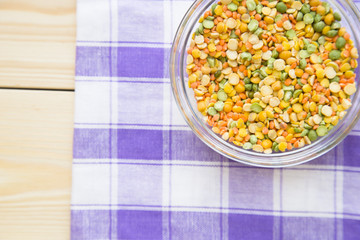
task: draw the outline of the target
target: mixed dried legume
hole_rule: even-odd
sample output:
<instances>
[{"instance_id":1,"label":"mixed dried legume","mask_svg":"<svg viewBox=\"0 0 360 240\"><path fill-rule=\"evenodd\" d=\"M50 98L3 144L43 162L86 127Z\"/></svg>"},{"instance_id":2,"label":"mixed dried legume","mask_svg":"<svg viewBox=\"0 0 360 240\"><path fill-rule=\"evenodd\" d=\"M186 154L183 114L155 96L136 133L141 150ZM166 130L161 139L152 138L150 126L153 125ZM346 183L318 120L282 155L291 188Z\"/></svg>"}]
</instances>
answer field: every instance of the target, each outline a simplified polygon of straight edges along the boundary
<instances>
[{"instance_id":1,"label":"mixed dried legume","mask_svg":"<svg viewBox=\"0 0 360 240\"><path fill-rule=\"evenodd\" d=\"M200 25L193 35L186 60L189 87L193 88L198 110L203 114L214 132L220 135L223 139L243 148L266 153L289 150L302 147L327 134L345 115L351 104L350 96L356 92L355 77L354 70L357 66L358 52L345 28L340 25L341 16L332 9L328 3L317 0L304 0L300 1L286 0L279 1L237 0L222 0L212 6L199 20Z\"/></svg>"}]
</instances>

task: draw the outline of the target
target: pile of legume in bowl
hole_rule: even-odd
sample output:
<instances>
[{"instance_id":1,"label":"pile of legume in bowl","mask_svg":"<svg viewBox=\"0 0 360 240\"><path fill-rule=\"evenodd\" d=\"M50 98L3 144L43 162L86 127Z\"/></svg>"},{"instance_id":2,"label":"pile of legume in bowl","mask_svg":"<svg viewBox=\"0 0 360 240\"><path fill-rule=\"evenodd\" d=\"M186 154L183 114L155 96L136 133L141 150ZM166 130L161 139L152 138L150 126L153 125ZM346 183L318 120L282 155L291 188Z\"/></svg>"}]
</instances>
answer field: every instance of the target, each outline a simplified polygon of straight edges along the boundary
<instances>
[{"instance_id":1,"label":"pile of legume in bowl","mask_svg":"<svg viewBox=\"0 0 360 240\"><path fill-rule=\"evenodd\" d=\"M213 5L199 20L200 24L193 35L187 52L186 65L189 87L193 89L198 109L216 134L221 135L222 139L244 149L267 153L287 151L307 145L326 135L345 115L352 103L350 97L356 90L354 70L357 66L358 52L345 28L340 25L341 16L331 8L328 3L317 0L304 0L300 1L286 0L279 1L235 0L222 0Z\"/></svg>"}]
</instances>

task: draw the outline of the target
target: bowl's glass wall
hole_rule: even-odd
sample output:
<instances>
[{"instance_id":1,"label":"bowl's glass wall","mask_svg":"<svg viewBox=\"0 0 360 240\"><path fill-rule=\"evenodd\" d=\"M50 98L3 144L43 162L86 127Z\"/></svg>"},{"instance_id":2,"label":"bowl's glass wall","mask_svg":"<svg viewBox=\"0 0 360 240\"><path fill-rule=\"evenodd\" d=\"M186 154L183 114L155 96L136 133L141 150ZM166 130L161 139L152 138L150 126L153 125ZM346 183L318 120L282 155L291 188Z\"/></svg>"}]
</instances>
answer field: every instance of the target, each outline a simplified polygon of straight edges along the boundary
<instances>
[{"instance_id":1,"label":"bowl's glass wall","mask_svg":"<svg viewBox=\"0 0 360 240\"><path fill-rule=\"evenodd\" d=\"M344 139L355 125L360 116L360 94L358 90L352 97L353 104L344 119L325 136L320 138L310 145L294 150L282 153L263 154L243 149L223 140L211 130L204 120L204 116L197 111L196 102L193 96L193 90L189 88L187 83L188 77L185 70L186 64L186 53L192 34L198 25L198 20L203 13L210 8L213 3L218 2L211 0L196 0L184 17L179 27L175 37L171 53L170 72L172 88L177 104L185 119L196 135L209 146L216 151L234 160L252 165L267 167L281 167L295 165L309 161L329 151ZM328 1L333 8L342 15L341 25L346 27L354 42L355 47L359 49L360 37L360 28L359 13L352 1L340 0ZM355 72L359 74L359 66ZM356 80L358 85L359 75Z\"/></svg>"}]
</instances>

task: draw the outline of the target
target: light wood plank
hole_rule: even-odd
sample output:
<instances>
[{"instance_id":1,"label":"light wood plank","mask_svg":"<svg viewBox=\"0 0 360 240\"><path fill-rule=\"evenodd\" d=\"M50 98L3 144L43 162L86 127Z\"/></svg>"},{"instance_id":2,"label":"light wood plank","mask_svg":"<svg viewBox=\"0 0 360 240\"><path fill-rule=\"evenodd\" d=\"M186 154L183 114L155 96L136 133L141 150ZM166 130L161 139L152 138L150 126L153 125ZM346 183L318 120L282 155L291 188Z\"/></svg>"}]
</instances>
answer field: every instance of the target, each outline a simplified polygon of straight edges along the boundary
<instances>
[{"instance_id":1,"label":"light wood plank","mask_svg":"<svg viewBox=\"0 0 360 240\"><path fill-rule=\"evenodd\" d=\"M50 240L65 240L70 238L70 200L71 178L73 119L73 105L74 92L53 91L15 90L0 90L0 240Z\"/></svg>"},{"instance_id":2,"label":"light wood plank","mask_svg":"<svg viewBox=\"0 0 360 240\"><path fill-rule=\"evenodd\" d=\"M75 44L76 32L76 0L0 0L0 87L33 88L66 89L74 89Z\"/></svg>"}]
</instances>

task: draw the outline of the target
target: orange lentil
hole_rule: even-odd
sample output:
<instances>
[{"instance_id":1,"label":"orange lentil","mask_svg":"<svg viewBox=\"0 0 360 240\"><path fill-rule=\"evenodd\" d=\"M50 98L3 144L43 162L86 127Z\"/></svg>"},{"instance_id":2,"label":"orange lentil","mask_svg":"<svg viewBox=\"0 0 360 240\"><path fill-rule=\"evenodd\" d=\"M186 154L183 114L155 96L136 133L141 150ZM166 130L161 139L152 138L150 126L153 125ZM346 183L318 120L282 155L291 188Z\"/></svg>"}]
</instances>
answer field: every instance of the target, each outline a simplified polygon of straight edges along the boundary
<instances>
[{"instance_id":1,"label":"orange lentil","mask_svg":"<svg viewBox=\"0 0 360 240\"><path fill-rule=\"evenodd\" d=\"M266 26L265 22L261 21L259 21L259 26L260 28L264 28Z\"/></svg>"},{"instance_id":2,"label":"orange lentil","mask_svg":"<svg viewBox=\"0 0 360 240\"><path fill-rule=\"evenodd\" d=\"M350 34L349 33L345 33L343 36L345 40L349 40L350 38Z\"/></svg>"},{"instance_id":3,"label":"orange lentil","mask_svg":"<svg viewBox=\"0 0 360 240\"><path fill-rule=\"evenodd\" d=\"M327 37L325 37L325 40L329 42L332 42L333 40L333 38Z\"/></svg>"},{"instance_id":4,"label":"orange lentil","mask_svg":"<svg viewBox=\"0 0 360 240\"><path fill-rule=\"evenodd\" d=\"M304 74L303 72L302 79L304 79L308 79L309 75L309 74L305 72ZM307 80L305 80L305 81L306 81Z\"/></svg>"},{"instance_id":5,"label":"orange lentil","mask_svg":"<svg viewBox=\"0 0 360 240\"><path fill-rule=\"evenodd\" d=\"M253 16L256 14L256 10L252 10L254 11L250 11L249 13L252 17Z\"/></svg>"},{"instance_id":6,"label":"orange lentil","mask_svg":"<svg viewBox=\"0 0 360 240\"><path fill-rule=\"evenodd\" d=\"M304 104L310 99L308 97L304 97L302 102L300 103Z\"/></svg>"},{"instance_id":7,"label":"orange lentil","mask_svg":"<svg viewBox=\"0 0 360 240\"><path fill-rule=\"evenodd\" d=\"M326 98L321 96L319 102L320 105L324 104L326 102Z\"/></svg>"},{"instance_id":8,"label":"orange lentil","mask_svg":"<svg viewBox=\"0 0 360 240\"><path fill-rule=\"evenodd\" d=\"M266 135L266 133L267 135L269 131L267 127L263 127L262 132L262 133Z\"/></svg>"},{"instance_id":9,"label":"orange lentil","mask_svg":"<svg viewBox=\"0 0 360 240\"><path fill-rule=\"evenodd\" d=\"M345 58L350 57L350 51L346 50L345 50L341 53L343 53L343 55Z\"/></svg>"},{"instance_id":10,"label":"orange lentil","mask_svg":"<svg viewBox=\"0 0 360 240\"><path fill-rule=\"evenodd\" d=\"M323 61L324 60L328 59L328 53L323 53L322 56Z\"/></svg>"},{"instance_id":11,"label":"orange lentil","mask_svg":"<svg viewBox=\"0 0 360 240\"><path fill-rule=\"evenodd\" d=\"M240 114L239 118L243 119L244 123L245 122L249 119L248 118L245 114Z\"/></svg>"},{"instance_id":12,"label":"orange lentil","mask_svg":"<svg viewBox=\"0 0 360 240\"><path fill-rule=\"evenodd\" d=\"M239 114L237 113L235 113L233 117L233 121L234 119L235 121L239 119Z\"/></svg>"},{"instance_id":13,"label":"orange lentil","mask_svg":"<svg viewBox=\"0 0 360 240\"><path fill-rule=\"evenodd\" d=\"M237 13L236 12L232 12L232 16L235 20L237 17Z\"/></svg>"},{"instance_id":14,"label":"orange lentil","mask_svg":"<svg viewBox=\"0 0 360 240\"><path fill-rule=\"evenodd\" d=\"M287 144L287 149L290 150L292 150L292 144L290 143Z\"/></svg>"},{"instance_id":15,"label":"orange lentil","mask_svg":"<svg viewBox=\"0 0 360 240\"><path fill-rule=\"evenodd\" d=\"M206 64L207 60L206 59L202 59L198 62L201 63L202 65Z\"/></svg>"},{"instance_id":16,"label":"orange lentil","mask_svg":"<svg viewBox=\"0 0 360 240\"><path fill-rule=\"evenodd\" d=\"M286 86L290 86L292 84L292 80L289 78L287 79L286 79L284 83Z\"/></svg>"},{"instance_id":17,"label":"orange lentil","mask_svg":"<svg viewBox=\"0 0 360 240\"><path fill-rule=\"evenodd\" d=\"M252 44L250 42L246 42L245 45L248 50L251 50L252 48Z\"/></svg>"},{"instance_id":18,"label":"orange lentil","mask_svg":"<svg viewBox=\"0 0 360 240\"><path fill-rule=\"evenodd\" d=\"M328 96L330 96L331 91L329 90L331 89L326 89L325 91L325 95Z\"/></svg>"},{"instance_id":19,"label":"orange lentil","mask_svg":"<svg viewBox=\"0 0 360 240\"><path fill-rule=\"evenodd\" d=\"M317 93L318 92L322 91L323 87L320 85L318 85L316 89Z\"/></svg>"},{"instance_id":20,"label":"orange lentil","mask_svg":"<svg viewBox=\"0 0 360 240\"><path fill-rule=\"evenodd\" d=\"M246 99L246 94L244 93L240 93L239 95L241 99Z\"/></svg>"}]
</instances>

